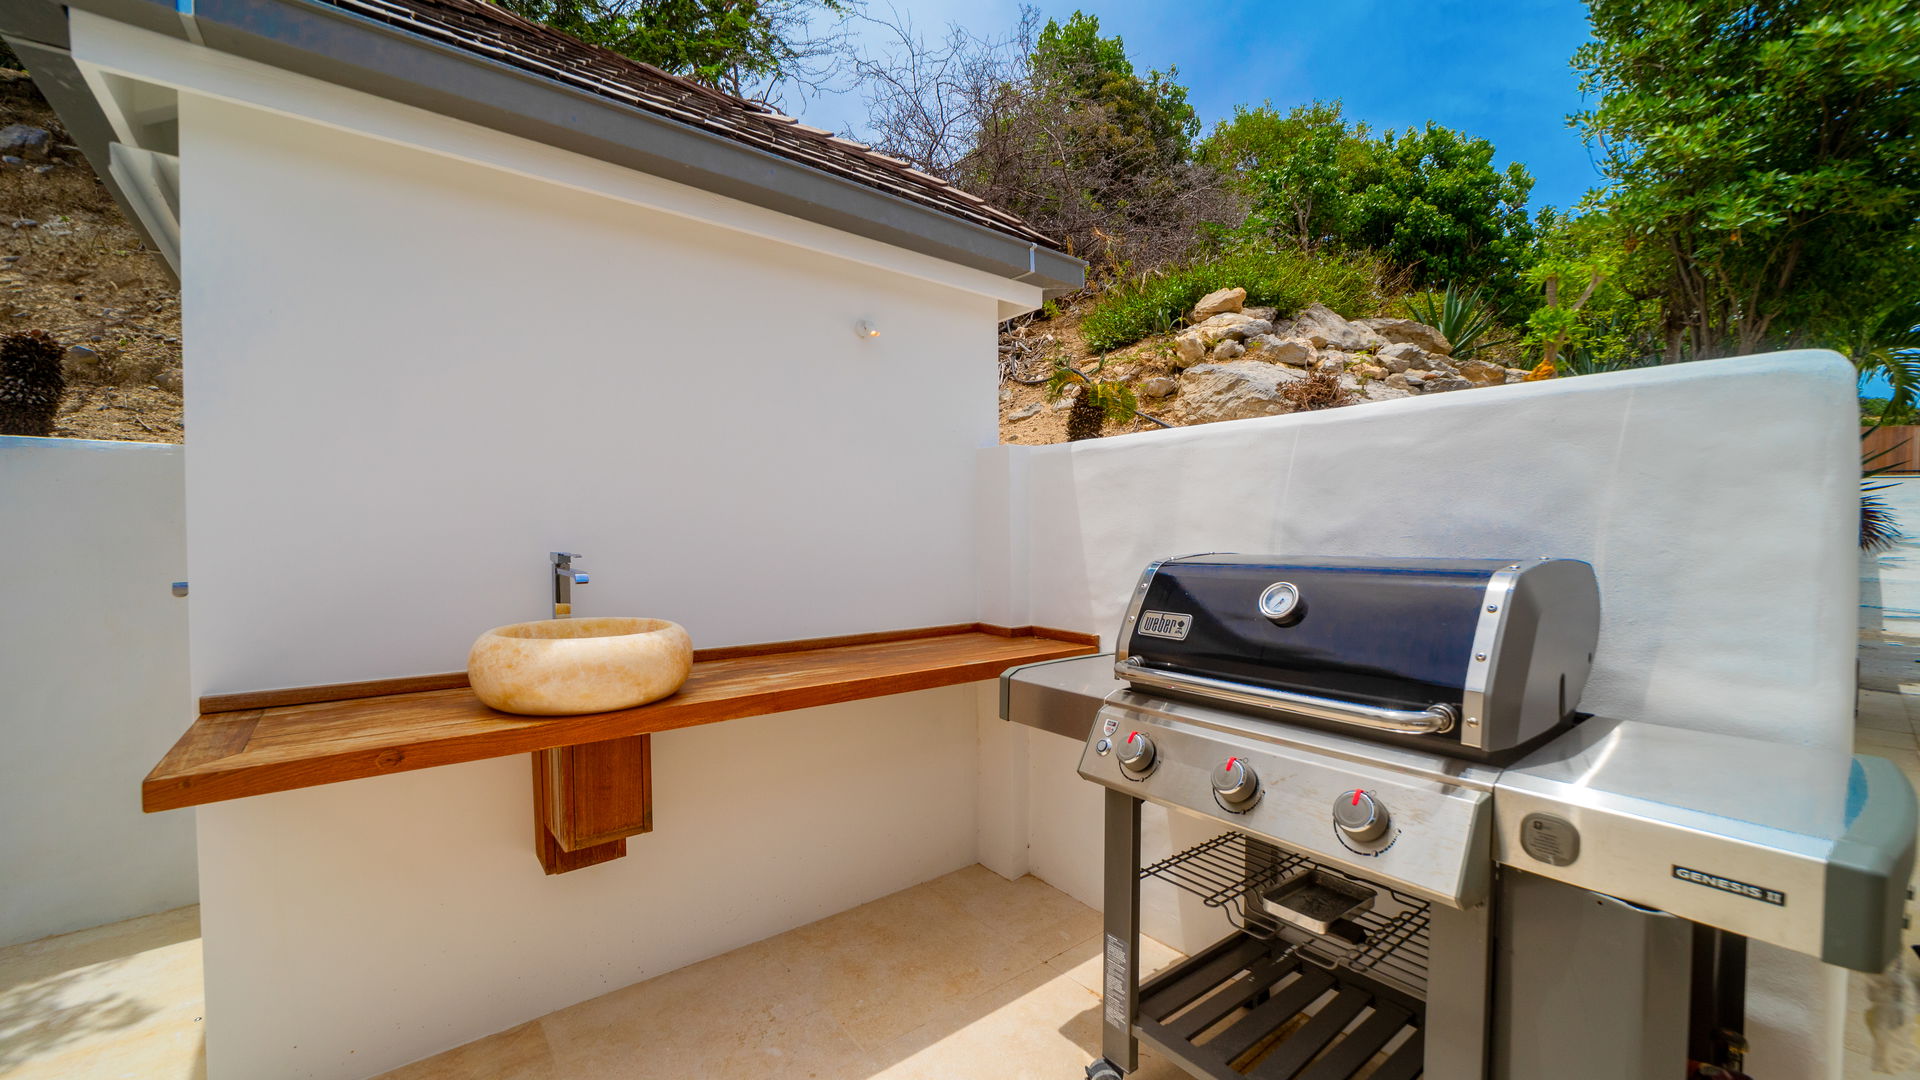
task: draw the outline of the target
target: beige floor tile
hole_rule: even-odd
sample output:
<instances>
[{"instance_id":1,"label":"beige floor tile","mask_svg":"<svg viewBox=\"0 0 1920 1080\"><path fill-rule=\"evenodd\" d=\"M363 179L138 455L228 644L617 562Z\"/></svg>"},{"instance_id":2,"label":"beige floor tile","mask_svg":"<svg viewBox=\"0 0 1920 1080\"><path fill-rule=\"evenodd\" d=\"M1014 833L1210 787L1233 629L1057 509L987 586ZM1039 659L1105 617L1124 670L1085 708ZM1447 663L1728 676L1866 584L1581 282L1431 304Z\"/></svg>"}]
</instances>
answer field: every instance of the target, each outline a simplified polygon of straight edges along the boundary
<instances>
[{"instance_id":1,"label":"beige floor tile","mask_svg":"<svg viewBox=\"0 0 1920 1080\"><path fill-rule=\"evenodd\" d=\"M1048 961L1048 966L1058 973L1063 974L1091 992L1098 994L1102 992L1104 955L1102 934L1095 934ZM1139 949L1142 982L1183 958L1183 954L1143 934Z\"/></svg>"},{"instance_id":2,"label":"beige floor tile","mask_svg":"<svg viewBox=\"0 0 1920 1080\"><path fill-rule=\"evenodd\" d=\"M1052 1080L1075 1077L1097 1055L1100 1033L1100 999L1096 994L1045 965L1039 965L998 986L938 1010L926 1023L882 1047L876 1054L880 1068L873 1080Z\"/></svg>"},{"instance_id":3,"label":"beige floor tile","mask_svg":"<svg viewBox=\"0 0 1920 1080\"><path fill-rule=\"evenodd\" d=\"M1043 962L1100 931L1101 914L1029 874L1012 882L978 864L927 883L924 888L957 904L990 929L1008 930L1023 961L1030 956L1033 963Z\"/></svg>"},{"instance_id":4,"label":"beige floor tile","mask_svg":"<svg viewBox=\"0 0 1920 1080\"><path fill-rule=\"evenodd\" d=\"M675 1013L635 1018L633 1023L604 1029L585 1039L567 1039L550 1031L549 1039L559 1076L571 1080L769 1080L776 1078L843 1080L868 1076L876 1070L871 1057L831 1018L822 1013L753 1024L725 1014L695 1025L687 1013ZM750 985L739 990L750 994Z\"/></svg>"},{"instance_id":5,"label":"beige floor tile","mask_svg":"<svg viewBox=\"0 0 1920 1080\"><path fill-rule=\"evenodd\" d=\"M966 907L947 890L926 884L789 932L793 948L790 963L814 988L824 1013L837 1020L858 1043L872 1050L920 1026L948 1003L978 994L1045 960L1025 940L1027 928L1017 924L991 927L970 915Z\"/></svg>"},{"instance_id":6,"label":"beige floor tile","mask_svg":"<svg viewBox=\"0 0 1920 1080\"><path fill-rule=\"evenodd\" d=\"M0 949L0 1075L9 1080L99 1080L137 1077L141 1080L196 1080L204 1076L202 971L196 906Z\"/></svg>"},{"instance_id":7,"label":"beige floor tile","mask_svg":"<svg viewBox=\"0 0 1920 1080\"><path fill-rule=\"evenodd\" d=\"M541 1021L536 1020L381 1075L376 1080L544 1080L557 1080L564 1075L559 1071L549 1047Z\"/></svg>"},{"instance_id":8,"label":"beige floor tile","mask_svg":"<svg viewBox=\"0 0 1920 1080\"><path fill-rule=\"evenodd\" d=\"M1920 738L1909 732L1901 732L1860 726L1855 728L1855 752L1873 754L1882 749L1896 749L1910 751L1920 750Z\"/></svg>"},{"instance_id":9,"label":"beige floor tile","mask_svg":"<svg viewBox=\"0 0 1920 1080\"><path fill-rule=\"evenodd\" d=\"M818 1010L817 988L808 984L788 966L785 955L792 947L783 934L596 997L545 1016L546 1032L551 1046L587 1042L603 1036L644 1041L663 1037L671 1027L690 1034L718 1037L739 1026L764 1026L798 1018Z\"/></svg>"},{"instance_id":10,"label":"beige floor tile","mask_svg":"<svg viewBox=\"0 0 1920 1080\"><path fill-rule=\"evenodd\" d=\"M1873 690L1860 690L1858 697L1859 703L1857 721L1858 726L1885 730L1912 731L1912 725L1906 703L1906 695Z\"/></svg>"}]
</instances>

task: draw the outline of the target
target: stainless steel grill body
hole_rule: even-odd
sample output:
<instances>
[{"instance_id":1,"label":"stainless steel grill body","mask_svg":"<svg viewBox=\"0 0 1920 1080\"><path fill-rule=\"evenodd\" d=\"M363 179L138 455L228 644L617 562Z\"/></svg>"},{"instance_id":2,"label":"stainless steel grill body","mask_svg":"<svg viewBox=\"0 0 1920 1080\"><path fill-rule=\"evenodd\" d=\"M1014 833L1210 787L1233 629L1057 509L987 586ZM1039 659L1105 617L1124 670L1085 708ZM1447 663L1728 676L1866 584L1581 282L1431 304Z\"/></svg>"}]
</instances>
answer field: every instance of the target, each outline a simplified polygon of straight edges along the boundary
<instances>
[{"instance_id":1,"label":"stainless steel grill body","mask_svg":"<svg viewBox=\"0 0 1920 1080\"><path fill-rule=\"evenodd\" d=\"M1570 720L1590 670L1599 617L1598 594L1592 567L1580 561L1551 558L1376 560L1211 554L1156 561L1135 587L1119 639L1116 674L1142 690L1225 702L1236 707L1283 714L1292 720L1364 728L1375 736L1408 736L1438 752L1487 758L1536 741Z\"/></svg>"},{"instance_id":2,"label":"stainless steel grill body","mask_svg":"<svg viewBox=\"0 0 1920 1080\"><path fill-rule=\"evenodd\" d=\"M1139 1040L1199 1078L1371 1078L1641 1080L1686 1076L1690 1060L1737 1064L1745 933L1864 971L1882 968L1899 944L1899 910L1914 851L1913 789L1890 763L1860 757L1845 809L1794 804L1792 748L1576 714L1591 658L1599 608L1590 567L1561 559L1362 562L1206 556L1155 563L1137 585L1112 662L1096 656L1011 672L1003 682L1003 715L1085 741L1078 773L1106 788L1104 1057L1088 1075L1113 1078L1135 1068ZM1135 970L1141 881L1171 883L1223 912L1232 934L1144 985ZM1140 807L1149 801L1220 824L1220 836L1146 865L1140 859Z\"/></svg>"}]
</instances>

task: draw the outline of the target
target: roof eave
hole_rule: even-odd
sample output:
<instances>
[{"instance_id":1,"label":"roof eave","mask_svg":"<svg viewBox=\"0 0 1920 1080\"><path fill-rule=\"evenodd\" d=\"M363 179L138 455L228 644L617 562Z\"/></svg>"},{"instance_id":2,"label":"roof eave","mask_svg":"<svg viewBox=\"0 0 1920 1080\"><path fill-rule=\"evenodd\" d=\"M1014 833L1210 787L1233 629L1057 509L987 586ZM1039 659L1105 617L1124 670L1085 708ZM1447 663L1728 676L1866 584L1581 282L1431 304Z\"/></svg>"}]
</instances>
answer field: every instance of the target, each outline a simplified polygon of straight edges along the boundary
<instances>
[{"instance_id":1,"label":"roof eave","mask_svg":"<svg viewBox=\"0 0 1920 1080\"><path fill-rule=\"evenodd\" d=\"M1085 264L1071 256L671 119L588 93L334 8L298 0L194 0L190 17L157 0L80 0L70 6L186 39L188 17L202 44L216 50L636 170L970 268L1035 285L1051 296L1083 286ZM46 41L47 21L42 15L19 32ZM44 9L41 3L22 3L19 8ZM57 32L66 45L63 18Z\"/></svg>"}]
</instances>

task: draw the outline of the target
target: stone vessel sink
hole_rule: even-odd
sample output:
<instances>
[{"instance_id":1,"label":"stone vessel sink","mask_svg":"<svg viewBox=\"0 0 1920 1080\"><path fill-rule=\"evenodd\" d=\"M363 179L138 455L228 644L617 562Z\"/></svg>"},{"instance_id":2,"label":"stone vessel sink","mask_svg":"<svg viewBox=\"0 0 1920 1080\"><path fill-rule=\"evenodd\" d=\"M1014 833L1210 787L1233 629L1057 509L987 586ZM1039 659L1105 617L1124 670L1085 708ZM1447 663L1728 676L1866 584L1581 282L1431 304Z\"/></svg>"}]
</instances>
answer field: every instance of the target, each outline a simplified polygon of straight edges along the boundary
<instances>
[{"instance_id":1,"label":"stone vessel sink","mask_svg":"<svg viewBox=\"0 0 1920 1080\"><path fill-rule=\"evenodd\" d=\"M691 639L683 627L670 621L644 618L591 617L535 621L497 627L481 635L469 652L468 675L473 690L485 705L504 712L536 716L586 714L629 708L667 697L677 691L690 674L692 659Z\"/></svg>"}]
</instances>

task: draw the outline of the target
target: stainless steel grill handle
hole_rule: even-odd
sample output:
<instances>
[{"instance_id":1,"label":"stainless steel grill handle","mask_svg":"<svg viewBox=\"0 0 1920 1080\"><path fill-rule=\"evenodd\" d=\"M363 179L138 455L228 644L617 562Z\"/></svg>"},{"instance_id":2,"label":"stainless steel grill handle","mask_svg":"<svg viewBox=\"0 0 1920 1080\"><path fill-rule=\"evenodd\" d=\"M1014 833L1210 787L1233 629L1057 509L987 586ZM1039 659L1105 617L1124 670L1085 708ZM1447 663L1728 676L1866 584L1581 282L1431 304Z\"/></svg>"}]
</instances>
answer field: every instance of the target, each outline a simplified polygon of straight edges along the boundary
<instances>
[{"instance_id":1,"label":"stainless steel grill handle","mask_svg":"<svg viewBox=\"0 0 1920 1080\"><path fill-rule=\"evenodd\" d=\"M1183 691L1256 708L1280 707L1289 711L1328 721L1405 734L1440 734L1452 730L1458 717L1454 706L1441 702L1422 709L1398 709L1361 705L1336 699L1253 686L1197 675L1159 671L1146 668L1135 659L1116 665L1116 676L1127 681L1168 690Z\"/></svg>"}]
</instances>

